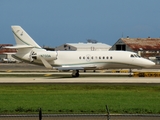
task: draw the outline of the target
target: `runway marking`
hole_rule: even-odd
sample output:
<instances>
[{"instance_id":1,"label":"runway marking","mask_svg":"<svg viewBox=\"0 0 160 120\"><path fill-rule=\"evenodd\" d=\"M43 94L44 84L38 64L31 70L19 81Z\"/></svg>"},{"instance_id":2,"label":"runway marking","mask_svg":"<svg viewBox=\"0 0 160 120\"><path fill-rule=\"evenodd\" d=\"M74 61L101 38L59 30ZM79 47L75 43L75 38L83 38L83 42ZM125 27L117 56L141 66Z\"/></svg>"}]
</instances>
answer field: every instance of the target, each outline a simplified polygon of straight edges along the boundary
<instances>
[{"instance_id":1,"label":"runway marking","mask_svg":"<svg viewBox=\"0 0 160 120\"><path fill-rule=\"evenodd\" d=\"M12 70L8 70L5 72L9 73L13 71Z\"/></svg>"},{"instance_id":2,"label":"runway marking","mask_svg":"<svg viewBox=\"0 0 160 120\"><path fill-rule=\"evenodd\" d=\"M47 77L52 76L52 74L46 74L43 76Z\"/></svg>"}]
</instances>

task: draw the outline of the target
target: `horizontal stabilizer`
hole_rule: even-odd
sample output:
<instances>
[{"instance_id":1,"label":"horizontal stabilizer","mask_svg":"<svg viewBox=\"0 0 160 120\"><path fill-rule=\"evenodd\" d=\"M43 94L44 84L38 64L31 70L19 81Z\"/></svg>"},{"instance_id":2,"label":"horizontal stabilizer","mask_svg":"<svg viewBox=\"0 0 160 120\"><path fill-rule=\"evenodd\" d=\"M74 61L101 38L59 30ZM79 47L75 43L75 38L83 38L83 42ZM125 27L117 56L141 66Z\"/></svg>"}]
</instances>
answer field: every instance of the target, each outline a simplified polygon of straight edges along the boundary
<instances>
[{"instance_id":1,"label":"horizontal stabilizer","mask_svg":"<svg viewBox=\"0 0 160 120\"><path fill-rule=\"evenodd\" d=\"M33 48L33 46L25 45L19 45L15 46L7 46L2 48L16 49L31 48Z\"/></svg>"},{"instance_id":2,"label":"horizontal stabilizer","mask_svg":"<svg viewBox=\"0 0 160 120\"><path fill-rule=\"evenodd\" d=\"M3 52L3 54L12 55L17 54L13 52L14 53L7 52Z\"/></svg>"}]
</instances>

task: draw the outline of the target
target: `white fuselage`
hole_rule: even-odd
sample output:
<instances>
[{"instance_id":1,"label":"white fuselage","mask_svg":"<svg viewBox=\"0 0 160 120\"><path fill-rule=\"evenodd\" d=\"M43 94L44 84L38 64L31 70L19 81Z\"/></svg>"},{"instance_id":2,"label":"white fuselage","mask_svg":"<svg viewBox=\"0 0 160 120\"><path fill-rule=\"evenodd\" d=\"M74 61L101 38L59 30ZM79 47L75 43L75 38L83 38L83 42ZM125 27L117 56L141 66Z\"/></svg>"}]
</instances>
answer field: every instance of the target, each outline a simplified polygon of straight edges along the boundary
<instances>
[{"instance_id":1,"label":"white fuselage","mask_svg":"<svg viewBox=\"0 0 160 120\"><path fill-rule=\"evenodd\" d=\"M79 66L92 66L84 69L92 69L92 67L96 67L93 69L121 69L142 68L146 68L154 65L156 64L147 59L137 56L136 53L132 52L122 51L46 51L43 49L39 49L33 48L33 50L45 59L47 59L46 57L49 57L54 53L56 59L48 59L48 62L54 67L58 67ZM24 54L19 51L15 56L20 59L23 60L30 62L30 53ZM37 59L34 59L32 63L37 64L41 64L43 65L42 61ZM45 52L45 56L44 55ZM44 54L41 54L42 53Z\"/></svg>"}]
</instances>

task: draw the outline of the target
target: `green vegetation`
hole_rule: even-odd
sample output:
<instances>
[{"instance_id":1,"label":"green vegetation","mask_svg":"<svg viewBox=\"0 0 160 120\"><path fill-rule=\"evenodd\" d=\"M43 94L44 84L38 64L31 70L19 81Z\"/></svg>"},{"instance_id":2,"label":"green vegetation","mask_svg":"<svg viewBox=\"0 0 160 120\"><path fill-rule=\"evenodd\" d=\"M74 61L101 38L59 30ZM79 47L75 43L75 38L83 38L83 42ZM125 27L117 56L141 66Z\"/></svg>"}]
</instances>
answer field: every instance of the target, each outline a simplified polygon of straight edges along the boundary
<instances>
[{"instance_id":1,"label":"green vegetation","mask_svg":"<svg viewBox=\"0 0 160 120\"><path fill-rule=\"evenodd\" d=\"M105 105L108 105L110 113L126 113L137 114L135 113L144 114L160 114L160 85L151 85L143 84L145 85L123 84L84 84L0 84L0 114L8 114L37 113L40 107L44 113L71 113L69 114L78 113L106 113Z\"/></svg>"}]
</instances>

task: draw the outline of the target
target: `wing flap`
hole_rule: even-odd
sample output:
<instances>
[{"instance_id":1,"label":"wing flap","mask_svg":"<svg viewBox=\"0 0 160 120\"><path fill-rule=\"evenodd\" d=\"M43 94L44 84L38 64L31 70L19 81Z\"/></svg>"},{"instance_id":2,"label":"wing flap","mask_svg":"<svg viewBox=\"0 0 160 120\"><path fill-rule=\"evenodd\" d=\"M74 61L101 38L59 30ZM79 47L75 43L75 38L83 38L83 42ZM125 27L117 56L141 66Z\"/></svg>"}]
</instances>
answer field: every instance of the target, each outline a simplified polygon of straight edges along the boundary
<instances>
[{"instance_id":1,"label":"wing flap","mask_svg":"<svg viewBox=\"0 0 160 120\"><path fill-rule=\"evenodd\" d=\"M54 69L60 70L64 71L62 70L84 70L84 68L80 67L54 67Z\"/></svg>"},{"instance_id":2,"label":"wing flap","mask_svg":"<svg viewBox=\"0 0 160 120\"><path fill-rule=\"evenodd\" d=\"M85 65L70 65L59 67L55 67L55 69L62 70L79 70L92 69L96 68L96 66L92 64L87 64Z\"/></svg>"}]
</instances>

